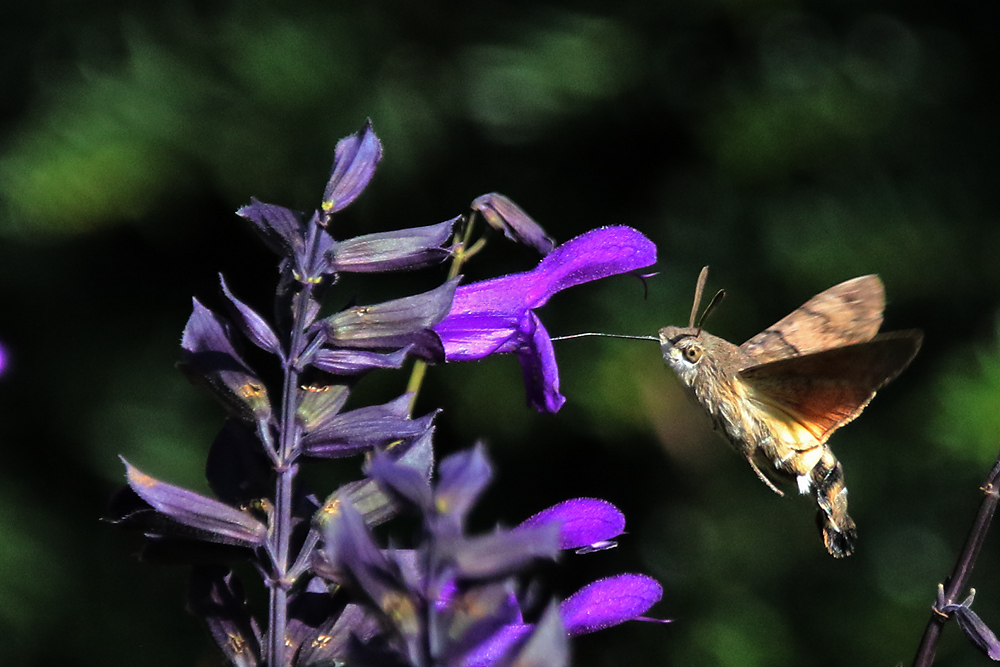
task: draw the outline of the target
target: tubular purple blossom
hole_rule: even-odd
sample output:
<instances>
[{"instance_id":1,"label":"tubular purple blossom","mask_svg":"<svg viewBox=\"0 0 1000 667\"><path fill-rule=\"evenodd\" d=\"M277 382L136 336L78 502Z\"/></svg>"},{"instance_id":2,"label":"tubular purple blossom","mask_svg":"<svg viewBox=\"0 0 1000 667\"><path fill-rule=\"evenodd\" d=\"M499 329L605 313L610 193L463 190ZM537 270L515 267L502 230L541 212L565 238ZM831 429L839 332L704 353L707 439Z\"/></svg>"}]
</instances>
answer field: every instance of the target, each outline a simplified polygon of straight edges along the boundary
<instances>
[{"instance_id":1,"label":"tubular purple blossom","mask_svg":"<svg viewBox=\"0 0 1000 667\"><path fill-rule=\"evenodd\" d=\"M468 361L481 359L495 353L516 353L521 361L530 404L540 411L556 412L566 400L559 390L558 368L548 333L533 311L542 306L557 292L572 286L650 266L656 261L656 247L648 238L630 227L613 226L592 230L561 245L544 258L534 270L462 286L457 289L449 315L434 328L445 348L446 361Z\"/></svg>"}]
</instances>

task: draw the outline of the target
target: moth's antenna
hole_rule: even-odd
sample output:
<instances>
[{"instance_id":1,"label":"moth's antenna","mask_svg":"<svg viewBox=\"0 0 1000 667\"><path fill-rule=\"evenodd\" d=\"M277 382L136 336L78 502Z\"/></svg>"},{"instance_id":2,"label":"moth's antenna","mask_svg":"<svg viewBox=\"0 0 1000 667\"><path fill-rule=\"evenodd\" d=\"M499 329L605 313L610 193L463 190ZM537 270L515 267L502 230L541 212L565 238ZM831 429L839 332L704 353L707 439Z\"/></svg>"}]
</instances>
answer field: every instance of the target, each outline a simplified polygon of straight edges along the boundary
<instances>
[{"instance_id":1,"label":"moth's antenna","mask_svg":"<svg viewBox=\"0 0 1000 667\"><path fill-rule=\"evenodd\" d=\"M698 310L705 285L707 281L709 267L705 266L701 271L698 278L693 305L689 320L689 328L694 328Z\"/></svg>"},{"instance_id":2,"label":"moth's antenna","mask_svg":"<svg viewBox=\"0 0 1000 667\"><path fill-rule=\"evenodd\" d=\"M697 324L697 328L701 330L705 321L710 314L722 300L725 295L725 291L720 289L712 298L702 315Z\"/></svg>"},{"instance_id":3,"label":"moth's antenna","mask_svg":"<svg viewBox=\"0 0 1000 667\"><path fill-rule=\"evenodd\" d=\"M618 338L640 340L650 340L659 342L659 338L650 336L639 336L625 335L602 333L588 332L586 333L581 333L555 337L551 337L550 340L554 341L558 341L591 336Z\"/></svg>"}]
</instances>

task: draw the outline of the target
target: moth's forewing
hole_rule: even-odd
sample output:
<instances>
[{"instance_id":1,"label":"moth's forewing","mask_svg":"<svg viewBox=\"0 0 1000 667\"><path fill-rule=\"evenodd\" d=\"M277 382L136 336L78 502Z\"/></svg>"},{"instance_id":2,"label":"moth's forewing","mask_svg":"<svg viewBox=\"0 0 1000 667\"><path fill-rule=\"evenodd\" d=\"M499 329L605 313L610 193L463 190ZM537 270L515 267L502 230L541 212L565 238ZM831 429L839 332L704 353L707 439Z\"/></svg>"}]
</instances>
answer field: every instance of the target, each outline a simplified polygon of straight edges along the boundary
<instances>
[{"instance_id":1,"label":"moth's forewing","mask_svg":"<svg viewBox=\"0 0 1000 667\"><path fill-rule=\"evenodd\" d=\"M738 375L752 387L758 398L783 411L813 434L820 442L824 442L832 432L857 417L877 391L898 375L913 359L920 347L923 334L915 331L902 331L878 335L868 342L851 344L800 356L790 357L743 369Z\"/></svg>"},{"instance_id":2,"label":"moth's forewing","mask_svg":"<svg viewBox=\"0 0 1000 667\"><path fill-rule=\"evenodd\" d=\"M784 318L742 344L740 348L755 359L758 364L809 354L836 347L869 341L876 335L881 324L885 301L883 284L877 275L866 275L843 282L818 294Z\"/></svg>"}]
</instances>

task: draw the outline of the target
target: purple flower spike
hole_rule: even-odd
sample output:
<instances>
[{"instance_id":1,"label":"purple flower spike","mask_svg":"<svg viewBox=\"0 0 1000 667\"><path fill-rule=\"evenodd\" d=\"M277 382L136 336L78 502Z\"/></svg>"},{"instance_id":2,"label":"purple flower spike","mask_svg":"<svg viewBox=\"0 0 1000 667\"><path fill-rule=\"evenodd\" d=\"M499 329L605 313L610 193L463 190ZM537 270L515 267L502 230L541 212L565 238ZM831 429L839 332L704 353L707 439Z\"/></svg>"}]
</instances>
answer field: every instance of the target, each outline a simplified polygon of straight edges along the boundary
<instances>
[{"instance_id":1,"label":"purple flower spike","mask_svg":"<svg viewBox=\"0 0 1000 667\"><path fill-rule=\"evenodd\" d=\"M8 368L8 354L4 346L0 342L0 377L2 377L6 372Z\"/></svg>"},{"instance_id":2,"label":"purple flower spike","mask_svg":"<svg viewBox=\"0 0 1000 667\"><path fill-rule=\"evenodd\" d=\"M444 344L446 361L468 361L481 359L493 353L517 353L522 366L530 404L540 411L556 412L566 400L559 392L558 370L549 334L532 310L544 305L552 295L568 287L649 266L656 261L656 247L648 238L630 227L614 226L592 230L561 245L542 260L534 270L462 286L457 289L449 315L433 328Z\"/></svg>"},{"instance_id":3,"label":"purple flower spike","mask_svg":"<svg viewBox=\"0 0 1000 667\"><path fill-rule=\"evenodd\" d=\"M605 629L629 620L641 620L641 615L662 598L662 586L650 577L637 574L623 574L596 581L582 588L561 604L560 609L567 632L571 637Z\"/></svg>"},{"instance_id":4,"label":"purple flower spike","mask_svg":"<svg viewBox=\"0 0 1000 667\"><path fill-rule=\"evenodd\" d=\"M557 522L560 526L560 549L575 549L597 545L603 545L624 532L625 518L621 511L607 501L589 498L576 498L560 503L534 515L519 525L517 530Z\"/></svg>"},{"instance_id":5,"label":"purple flower spike","mask_svg":"<svg viewBox=\"0 0 1000 667\"><path fill-rule=\"evenodd\" d=\"M340 140L335 150L334 167L323 197L323 211L328 214L334 213L346 207L362 192L369 182L382 155L382 146L368 121L360 132Z\"/></svg>"}]
</instances>

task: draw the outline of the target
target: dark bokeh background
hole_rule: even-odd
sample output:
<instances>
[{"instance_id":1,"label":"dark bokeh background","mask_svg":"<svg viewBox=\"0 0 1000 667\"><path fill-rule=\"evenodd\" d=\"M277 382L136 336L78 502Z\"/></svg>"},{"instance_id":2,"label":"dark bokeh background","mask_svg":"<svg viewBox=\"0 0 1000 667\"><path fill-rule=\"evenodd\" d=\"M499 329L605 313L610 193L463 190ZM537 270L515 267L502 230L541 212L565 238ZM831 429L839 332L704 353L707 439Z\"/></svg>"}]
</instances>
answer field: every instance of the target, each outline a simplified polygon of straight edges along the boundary
<instances>
[{"instance_id":1,"label":"dark bokeh background","mask_svg":"<svg viewBox=\"0 0 1000 667\"><path fill-rule=\"evenodd\" d=\"M514 358L433 369L420 405L441 407L439 448L446 453L485 437L500 470L478 523L513 522L573 494L606 497L627 512L630 530L617 550L571 559L547 571L553 592L564 596L588 580L621 571L647 571L665 584L656 615L677 619L670 627L632 624L577 640L578 665L891 665L911 660L938 582L948 573L981 496L977 489L1000 445L1000 353L996 341L1000 240L995 193L1000 174L995 97L998 78L997 3L748 1L451 3L215 2L209 4L40 0L3 8L0 39L0 339L11 357L0 391L0 624L6 662L23 665L216 665L219 660L195 620L183 611L185 572L137 562L138 541L97 520L123 476L118 453L159 477L200 490L204 455L223 415L208 397L190 387L173 366L192 294L218 305L216 272L223 270L238 295L262 308L275 281L274 261L232 214L252 196L305 210L317 205L337 140L371 118L385 145L385 159L366 195L338 218L342 235L431 223L462 213L475 196L495 189L515 199L561 241L604 223L632 224L658 243L661 259L646 300L637 281L620 277L560 294L540 313L553 335L589 330L642 334L686 321L697 270L712 264L711 289L725 286L730 294L711 322L712 331L740 343L830 284L864 273L880 273L888 290L887 328L924 328L924 350L908 371L832 442L845 466L861 540L856 556L836 562L821 548L808 502L774 497L698 418L650 343L589 339L557 343L567 406L554 417L527 410ZM1000 627L1000 541L990 537L973 580L981 617ZM412 293L441 281L441 271L402 281L349 281L343 302ZM468 271L476 278L533 266L530 252L496 241ZM939 652L941 665L975 665L987 662L949 627ZM372 396L402 391L406 375L387 373L369 383ZM346 468L319 467L312 480L327 492Z\"/></svg>"}]
</instances>

